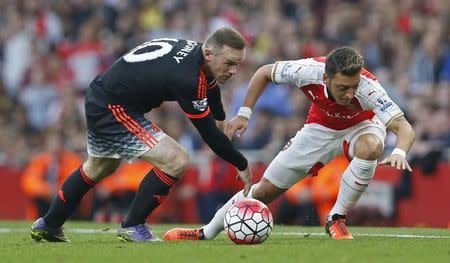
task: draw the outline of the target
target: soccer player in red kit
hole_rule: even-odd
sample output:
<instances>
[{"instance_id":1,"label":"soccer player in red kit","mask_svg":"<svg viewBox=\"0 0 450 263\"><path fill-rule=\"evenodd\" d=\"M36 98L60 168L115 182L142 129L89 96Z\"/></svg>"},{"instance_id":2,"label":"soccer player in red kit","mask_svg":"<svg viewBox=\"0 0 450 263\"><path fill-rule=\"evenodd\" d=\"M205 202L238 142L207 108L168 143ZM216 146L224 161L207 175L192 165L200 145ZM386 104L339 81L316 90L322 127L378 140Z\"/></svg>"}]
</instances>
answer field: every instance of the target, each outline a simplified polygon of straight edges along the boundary
<instances>
[{"instance_id":1,"label":"soccer player in red kit","mask_svg":"<svg viewBox=\"0 0 450 263\"><path fill-rule=\"evenodd\" d=\"M364 60L356 50L350 47L342 47L333 51L326 57L310 58L293 61L279 61L273 64L265 65L258 69L251 81L244 102L237 115L227 126L226 133L230 138L237 132L239 137L246 129L253 110L251 110L269 82L288 85L303 92L311 102L308 118L303 128L291 139L270 164L259 183L253 185L247 197L255 198L267 204L274 200L297 182L310 175L316 175L320 168L340 154L345 154L350 161L348 168L343 173L337 200L327 218L326 231L333 239L353 239L345 223L346 214L354 206L373 178L378 159L383 153L386 129L397 135L396 147L390 156L380 162L381 165L390 165L399 169L412 171L405 157L415 139L414 131L401 110L388 96L374 75L363 68ZM171 229L165 235L166 240L188 239L186 240L213 239L223 228L223 217L228 208L235 202L246 197L242 190L226 203L215 215L209 224L199 229Z\"/></svg>"}]
</instances>

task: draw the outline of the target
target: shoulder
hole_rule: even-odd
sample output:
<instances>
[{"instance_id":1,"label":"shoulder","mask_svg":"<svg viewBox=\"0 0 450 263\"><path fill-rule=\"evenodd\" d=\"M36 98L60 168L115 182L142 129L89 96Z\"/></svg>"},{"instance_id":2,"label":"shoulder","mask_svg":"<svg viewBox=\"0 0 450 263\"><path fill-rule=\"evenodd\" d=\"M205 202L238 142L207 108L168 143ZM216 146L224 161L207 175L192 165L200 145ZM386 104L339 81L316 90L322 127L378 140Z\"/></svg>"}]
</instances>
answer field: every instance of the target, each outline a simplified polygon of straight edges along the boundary
<instances>
[{"instance_id":1,"label":"shoulder","mask_svg":"<svg viewBox=\"0 0 450 263\"><path fill-rule=\"evenodd\" d=\"M361 78L368 79L366 80L373 81L378 81L375 75L371 73L371 72L364 68L361 71Z\"/></svg>"},{"instance_id":2,"label":"shoulder","mask_svg":"<svg viewBox=\"0 0 450 263\"><path fill-rule=\"evenodd\" d=\"M173 91L177 96L179 101L191 102L201 101L203 106L203 101L207 96L208 82L204 65L199 65L194 63L189 67L183 66L183 70L181 70L177 76L171 77L171 82L174 84L170 86Z\"/></svg>"},{"instance_id":3,"label":"shoulder","mask_svg":"<svg viewBox=\"0 0 450 263\"><path fill-rule=\"evenodd\" d=\"M278 71L284 73L282 72L294 71L294 72L298 71L302 69L310 71L321 71L323 72L325 68L325 61L321 58L323 57L319 57L317 58L308 58L296 60L291 60L279 61L275 62L274 67Z\"/></svg>"},{"instance_id":4,"label":"shoulder","mask_svg":"<svg viewBox=\"0 0 450 263\"><path fill-rule=\"evenodd\" d=\"M166 77L170 78L170 82L174 82L178 85L189 86L193 86L197 87L199 81L203 81L204 77L204 62L202 53L199 45L195 46L188 46L191 44L187 43L186 48L182 48L171 57L174 66L168 68L169 72L167 72Z\"/></svg>"},{"instance_id":5,"label":"shoulder","mask_svg":"<svg viewBox=\"0 0 450 263\"><path fill-rule=\"evenodd\" d=\"M363 68L361 72L361 78L358 90L357 89L357 94L363 97L364 98L374 97L378 94L382 93L382 94L386 93L384 89L373 74L367 70Z\"/></svg>"}]
</instances>

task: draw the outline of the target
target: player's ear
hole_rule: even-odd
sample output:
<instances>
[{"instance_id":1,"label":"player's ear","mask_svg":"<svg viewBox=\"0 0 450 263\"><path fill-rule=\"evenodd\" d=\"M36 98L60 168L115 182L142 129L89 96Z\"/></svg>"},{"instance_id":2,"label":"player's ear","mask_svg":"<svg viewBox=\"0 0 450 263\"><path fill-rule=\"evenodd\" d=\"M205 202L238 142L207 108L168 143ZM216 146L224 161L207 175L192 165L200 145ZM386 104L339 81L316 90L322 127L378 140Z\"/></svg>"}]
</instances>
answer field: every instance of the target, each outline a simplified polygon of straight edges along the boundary
<instances>
[{"instance_id":1,"label":"player's ear","mask_svg":"<svg viewBox=\"0 0 450 263\"><path fill-rule=\"evenodd\" d=\"M326 84L328 84L329 79L330 80L327 74L325 72L323 75L323 82Z\"/></svg>"},{"instance_id":2,"label":"player's ear","mask_svg":"<svg viewBox=\"0 0 450 263\"><path fill-rule=\"evenodd\" d=\"M210 61L213 54L212 50L209 48L204 48L203 50L203 54L204 58L206 61Z\"/></svg>"}]
</instances>

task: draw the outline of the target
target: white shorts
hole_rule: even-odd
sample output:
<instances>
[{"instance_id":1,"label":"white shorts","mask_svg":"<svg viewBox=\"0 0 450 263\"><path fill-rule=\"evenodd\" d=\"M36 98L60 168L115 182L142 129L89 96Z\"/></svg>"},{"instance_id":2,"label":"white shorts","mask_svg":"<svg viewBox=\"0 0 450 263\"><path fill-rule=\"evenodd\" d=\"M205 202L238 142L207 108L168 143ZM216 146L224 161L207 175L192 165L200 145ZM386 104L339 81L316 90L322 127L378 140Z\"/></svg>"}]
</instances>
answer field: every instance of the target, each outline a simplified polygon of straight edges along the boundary
<instances>
[{"instance_id":1,"label":"white shorts","mask_svg":"<svg viewBox=\"0 0 450 263\"><path fill-rule=\"evenodd\" d=\"M386 136L386 128L376 116L373 119L364 121L354 126L344 130L334 130L315 123L307 124L291 139L270 164L264 173L264 177L277 187L287 189L308 175L317 175L318 170L339 155L345 154L349 160L353 157L353 148L356 141L360 135L370 133L375 135L381 140L384 148L384 143Z\"/></svg>"}]
</instances>

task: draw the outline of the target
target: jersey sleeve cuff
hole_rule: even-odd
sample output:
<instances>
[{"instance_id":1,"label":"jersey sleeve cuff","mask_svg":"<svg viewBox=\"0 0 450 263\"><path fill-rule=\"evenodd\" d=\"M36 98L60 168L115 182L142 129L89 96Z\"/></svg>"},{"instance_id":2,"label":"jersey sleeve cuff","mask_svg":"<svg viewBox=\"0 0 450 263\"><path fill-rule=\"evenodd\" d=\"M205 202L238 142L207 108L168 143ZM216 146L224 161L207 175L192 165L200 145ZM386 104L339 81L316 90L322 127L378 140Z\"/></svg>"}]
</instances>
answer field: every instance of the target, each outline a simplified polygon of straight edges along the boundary
<instances>
[{"instance_id":1,"label":"jersey sleeve cuff","mask_svg":"<svg viewBox=\"0 0 450 263\"><path fill-rule=\"evenodd\" d=\"M203 113L197 114L191 114L184 112L185 116L186 116L191 119L200 119L206 117L210 112L210 108L208 107Z\"/></svg>"},{"instance_id":2,"label":"jersey sleeve cuff","mask_svg":"<svg viewBox=\"0 0 450 263\"><path fill-rule=\"evenodd\" d=\"M402 113L400 113L392 117L385 125L385 127L388 127L392 122L394 120L399 117L404 116L404 115L403 111Z\"/></svg>"},{"instance_id":3,"label":"jersey sleeve cuff","mask_svg":"<svg viewBox=\"0 0 450 263\"><path fill-rule=\"evenodd\" d=\"M277 61L272 68L271 77L272 82L276 84L278 84L275 79L276 72L279 62Z\"/></svg>"}]
</instances>

